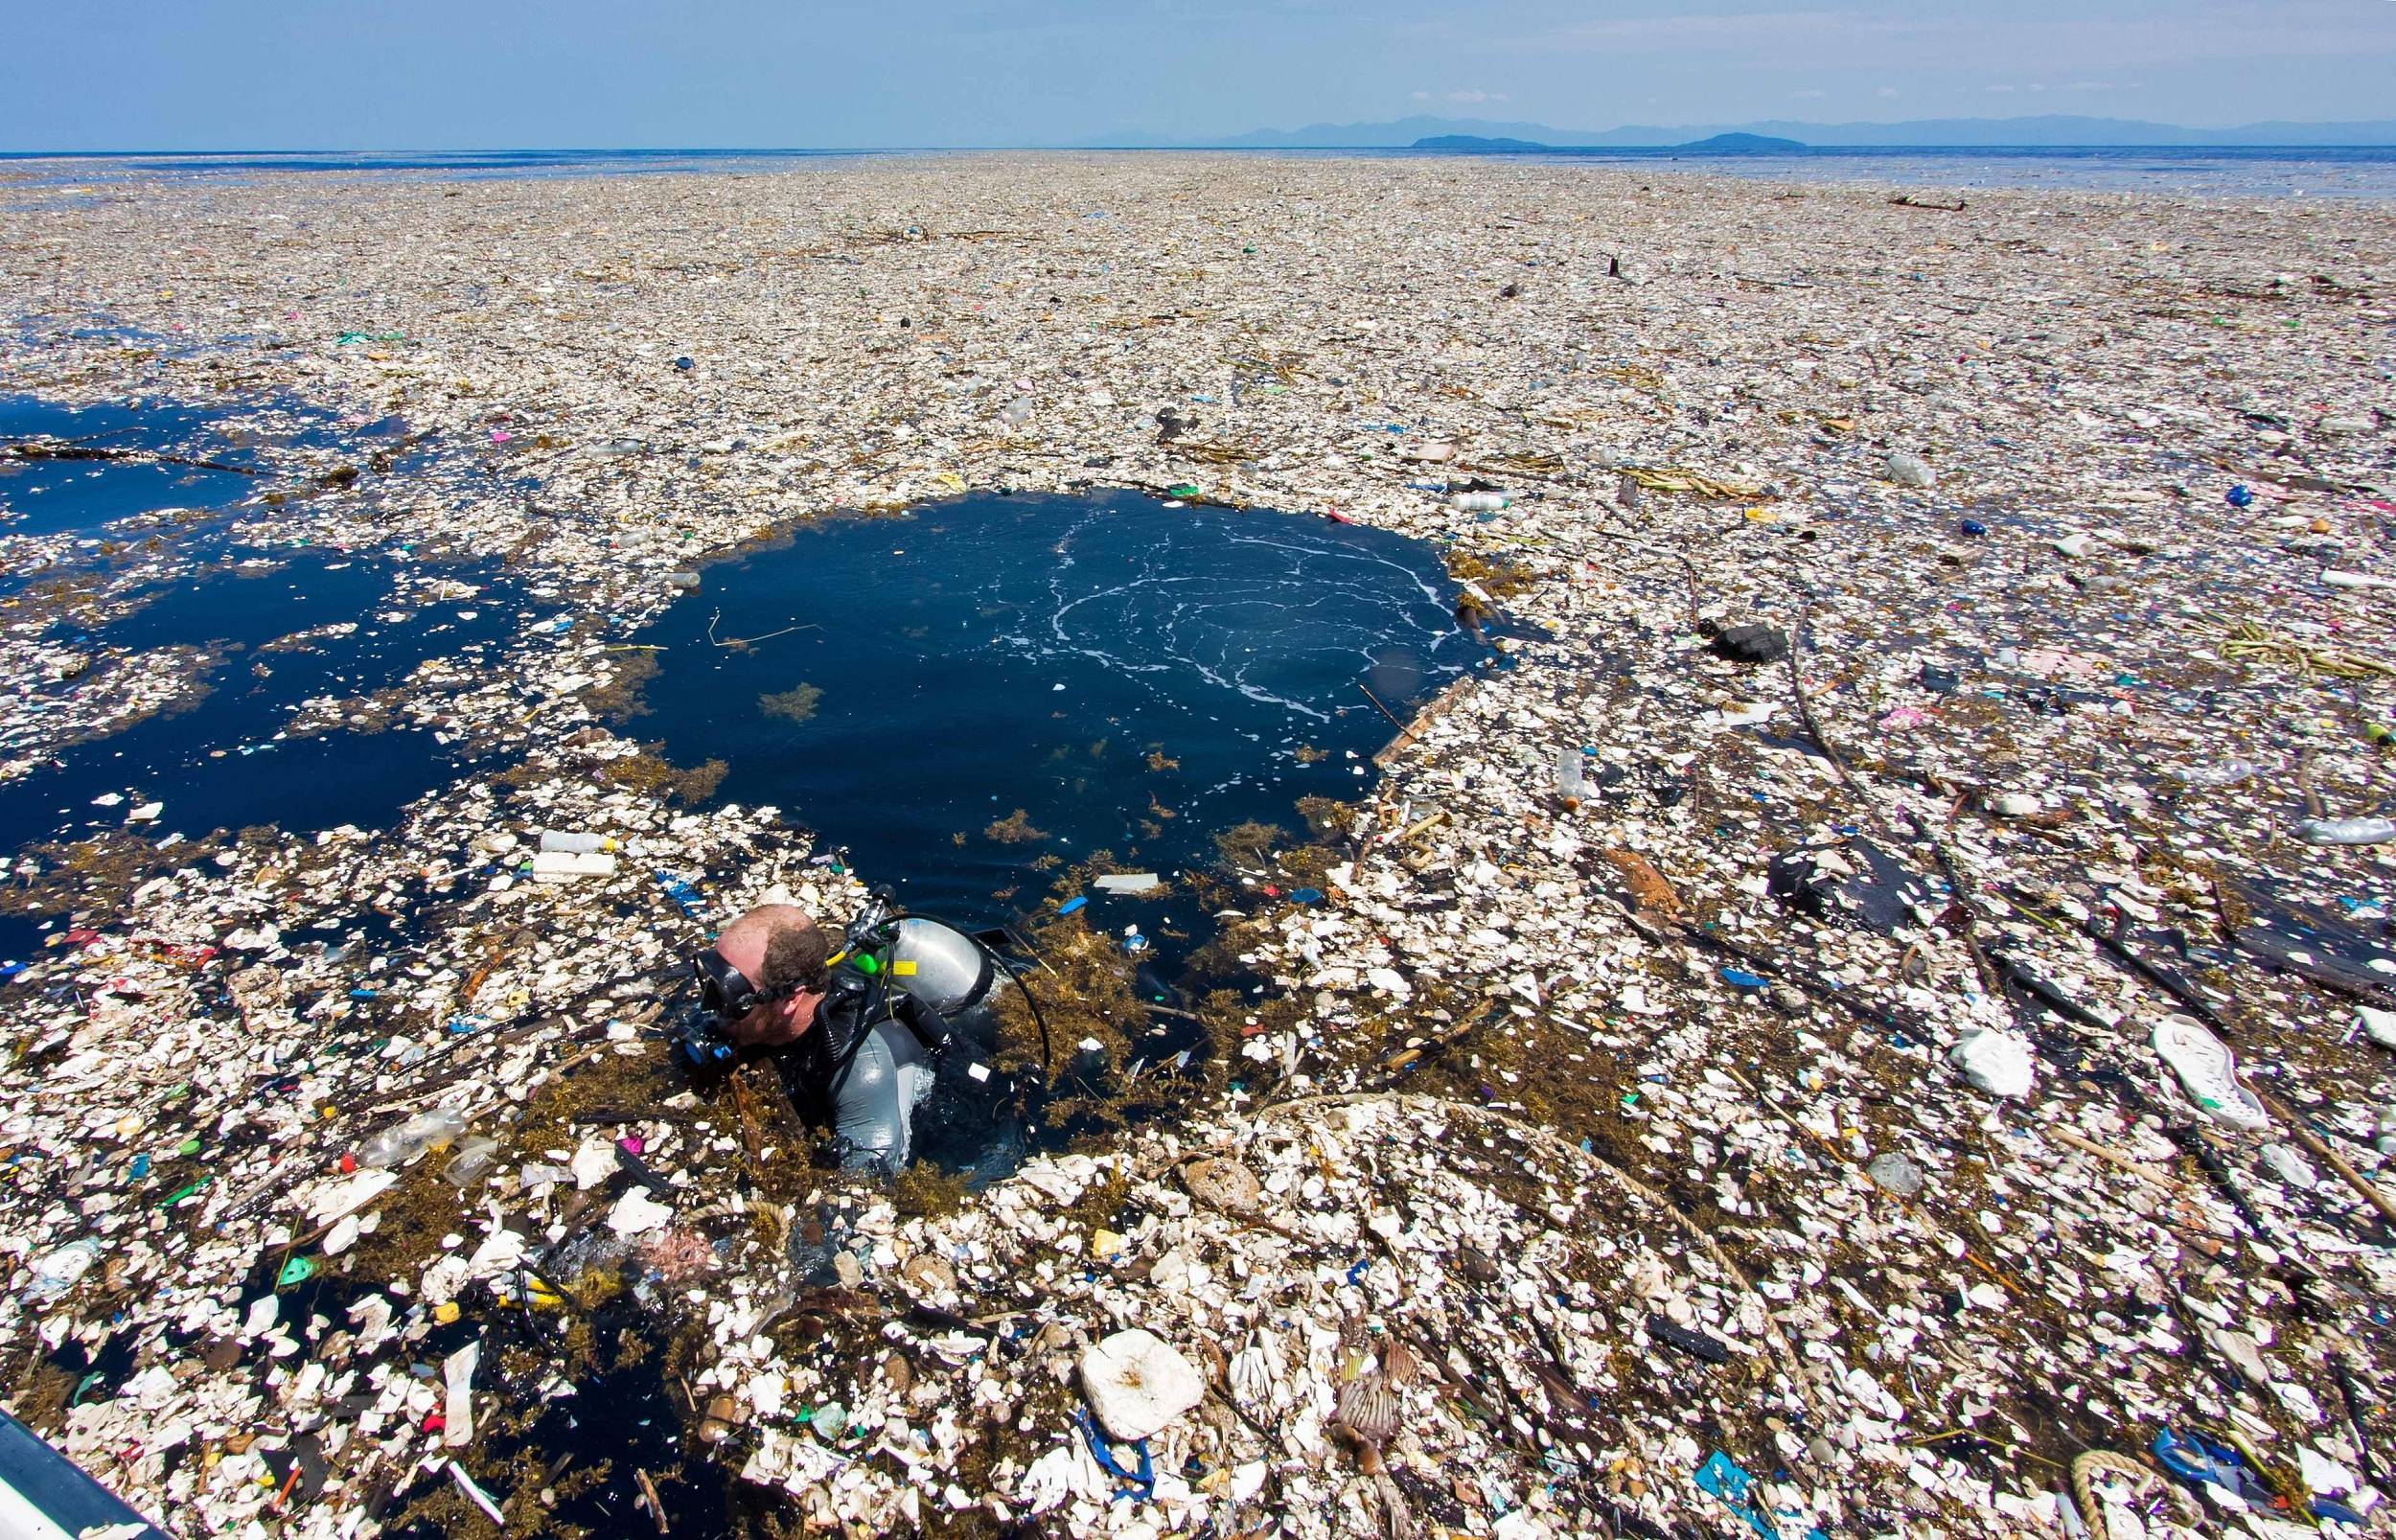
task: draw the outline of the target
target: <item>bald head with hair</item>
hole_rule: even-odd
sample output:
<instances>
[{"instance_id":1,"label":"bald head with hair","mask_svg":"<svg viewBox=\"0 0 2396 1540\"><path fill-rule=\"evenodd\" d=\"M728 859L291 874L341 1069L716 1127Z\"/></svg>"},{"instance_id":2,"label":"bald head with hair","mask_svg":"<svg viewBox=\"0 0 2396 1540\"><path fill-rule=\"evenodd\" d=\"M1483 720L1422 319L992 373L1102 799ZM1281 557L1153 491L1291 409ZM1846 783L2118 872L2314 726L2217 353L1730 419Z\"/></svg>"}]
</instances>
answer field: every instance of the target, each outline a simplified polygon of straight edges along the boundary
<instances>
[{"instance_id":1,"label":"bald head with hair","mask_svg":"<svg viewBox=\"0 0 2396 1540\"><path fill-rule=\"evenodd\" d=\"M792 905L766 905L750 909L734 920L718 935L714 950L763 993L790 989L788 996L760 1004L739 1020L726 1023L735 1042L772 1046L795 1042L810 1028L826 985L830 940L807 912Z\"/></svg>"}]
</instances>

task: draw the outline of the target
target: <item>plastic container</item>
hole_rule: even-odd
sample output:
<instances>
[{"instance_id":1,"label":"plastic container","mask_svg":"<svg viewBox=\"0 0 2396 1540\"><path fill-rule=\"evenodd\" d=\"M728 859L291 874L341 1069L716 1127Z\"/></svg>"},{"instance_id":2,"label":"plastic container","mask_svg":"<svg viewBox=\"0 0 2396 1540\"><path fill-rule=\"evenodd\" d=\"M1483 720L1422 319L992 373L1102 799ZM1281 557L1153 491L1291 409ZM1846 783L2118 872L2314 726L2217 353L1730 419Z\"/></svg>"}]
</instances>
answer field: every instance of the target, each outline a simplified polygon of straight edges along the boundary
<instances>
[{"instance_id":1,"label":"plastic container","mask_svg":"<svg viewBox=\"0 0 2396 1540\"><path fill-rule=\"evenodd\" d=\"M621 850L620 842L613 838L590 833L551 832L543 832L540 838L539 848L541 853L587 854Z\"/></svg>"},{"instance_id":2,"label":"plastic container","mask_svg":"<svg viewBox=\"0 0 2396 1540\"><path fill-rule=\"evenodd\" d=\"M2340 845L2371 845L2396 840L2396 822L2379 816L2337 819L2307 818L2296 825L2297 837L2308 843Z\"/></svg>"},{"instance_id":3,"label":"plastic container","mask_svg":"<svg viewBox=\"0 0 2396 1540\"><path fill-rule=\"evenodd\" d=\"M357 1152L357 1162L364 1167L386 1168L405 1163L426 1149L449 1143L466 1131L467 1119L463 1112L449 1108L437 1108L379 1131L361 1142Z\"/></svg>"},{"instance_id":4,"label":"plastic container","mask_svg":"<svg viewBox=\"0 0 2396 1540\"><path fill-rule=\"evenodd\" d=\"M472 1185L491 1171L495 1163L498 1147L497 1141L487 1136L472 1135L458 1140L443 1169L443 1177L454 1185L465 1187Z\"/></svg>"},{"instance_id":5,"label":"plastic container","mask_svg":"<svg viewBox=\"0 0 2396 1540\"><path fill-rule=\"evenodd\" d=\"M600 852L571 853L545 851L535 855L531 862L531 871L536 880L554 883L570 881L587 877L603 877L612 875L617 867L616 856Z\"/></svg>"},{"instance_id":6,"label":"plastic container","mask_svg":"<svg viewBox=\"0 0 2396 1540\"><path fill-rule=\"evenodd\" d=\"M1884 469L1887 479L1900 486L1917 489L1925 489L1934 486L1937 478L1934 471L1919 456L1909 452L1900 451L1889 455L1884 463Z\"/></svg>"},{"instance_id":7,"label":"plastic container","mask_svg":"<svg viewBox=\"0 0 2396 1540\"><path fill-rule=\"evenodd\" d=\"M1555 762L1556 793L1570 806L1576 807L1592 793L1585 772L1585 756L1578 747L1557 750Z\"/></svg>"},{"instance_id":8,"label":"plastic container","mask_svg":"<svg viewBox=\"0 0 2396 1540\"><path fill-rule=\"evenodd\" d=\"M33 1264L30 1276L22 1291L28 1299L36 1301L45 1301L60 1297L74 1287L95 1264L102 1253L101 1243L97 1239L83 1238L58 1248L46 1253Z\"/></svg>"},{"instance_id":9,"label":"plastic container","mask_svg":"<svg viewBox=\"0 0 2396 1540\"><path fill-rule=\"evenodd\" d=\"M2239 784L2260 773L2262 768L2250 761L2235 758L2211 764L2168 769L2168 772L2189 785L2203 788L2220 788Z\"/></svg>"},{"instance_id":10,"label":"plastic container","mask_svg":"<svg viewBox=\"0 0 2396 1540\"><path fill-rule=\"evenodd\" d=\"M1502 511L1510 506L1510 496L1505 494L1488 492L1465 492L1453 494L1451 504L1456 510L1471 513L1492 513Z\"/></svg>"}]
</instances>

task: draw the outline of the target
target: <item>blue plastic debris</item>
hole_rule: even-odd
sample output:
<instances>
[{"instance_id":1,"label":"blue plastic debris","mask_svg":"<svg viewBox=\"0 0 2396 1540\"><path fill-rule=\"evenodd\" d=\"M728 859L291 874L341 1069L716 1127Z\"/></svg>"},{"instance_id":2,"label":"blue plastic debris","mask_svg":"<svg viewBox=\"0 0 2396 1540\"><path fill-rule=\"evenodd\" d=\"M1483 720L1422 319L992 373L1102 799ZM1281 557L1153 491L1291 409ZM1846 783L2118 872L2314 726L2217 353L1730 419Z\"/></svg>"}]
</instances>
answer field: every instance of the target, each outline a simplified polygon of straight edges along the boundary
<instances>
[{"instance_id":1,"label":"blue plastic debris","mask_svg":"<svg viewBox=\"0 0 2396 1540\"><path fill-rule=\"evenodd\" d=\"M1724 967L1719 971L1722 979L1736 988L1750 990L1759 990L1767 987L1768 981L1761 976L1732 967Z\"/></svg>"},{"instance_id":2,"label":"blue plastic debris","mask_svg":"<svg viewBox=\"0 0 2396 1540\"><path fill-rule=\"evenodd\" d=\"M705 900L689 882L672 873L659 871L655 874L661 887L687 917L701 918L706 907Z\"/></svg>"},{"instance_id":3,"label":"blue plastic debris","mask_svg":"<svg viewBox=\"0 0 2396 1540\"><path fill-rule=\"evenodd\" d=\"M1152 1460L1146 1439L1141 1439L1127 1446L1138 1452L1137 1469L1128 1469L1116 1459L1107 1440L1087 1407L1076 1411L1075 1420L1096 1463L1124 1489L1116 1493L1116 1500L1130 1497L1145 1501L1153 1495L1155 1483Z\"/></svg>"},{"instance_id":4,"label":"blue plastic debris","mask_svg":"<svg viewBox=\"0 0 2396 1540\"><path fill-rule=\"evenodd\" d=\"M2256 1506L2268 1509L2274 1506L2274 1494L2259 1480L2237 1450L2192 1431L2180 1433L2167 1426L2158 1432L2150 1448L2159 1462L2170 1472L2187 1481L2213 1484Z\"/></svg>"},{"instance_id":5,"label":"blue plastic debris","mask_svg":"<svg viewBox=\"0 0 2396 1540\"><path fill-rule=\"evenodd\" d=\"M1757 1480L1731 1460L1725 1453L1716 1450L1693 1474L1699 1488L1717 1498L1764 1540L1780 1540L1783 1531L1750 1499ZM1826 1540L1819 1528L1808 1528L1805 1540ZM1794 1510L1783 1510L1795 1517Z\"/></svg>"},{"instance_id":6,"label":"blue plastic debris","mask_svg":"<svg viewBox=\"0 0 2396 1540\"><path fill-rule=\"evenodd\" d=\"M1987 526L1977 519L1966 518L1960 522L1960 529L1962 534L1969 537L1977 537L1987 535Z\"/></svg>"},{"instance_id":7,"label":"blue plastic debris","mask_svg":"<svg viewBox=\"0 0 2396 1540\"><path fill-rule=\"evenodd\" d=\"M1060 916L1072 914L1087 906L1088 898L1084 895L1077 895L1061 904L1058 911Z\"/></svg>"},{"instance_id":8,"label":"blue plastic debris","mask_svg":"<svg viewBox=\"0 0 2396 1540\"><path fill-rule=\"evenodd\" d=\"M1309 905L1320 904L1325 899L1322 890L1310 887L1292 890L1288 896L1291 902L1301 905Z\"/></svg>"},{"instance_id":9,"label":"blue plastic debris","mask_svg":"<svg viewBox=\"0 0 2396 1540\"><path fill-rule=\"evenodd\" d=\"M2243 509L2251 505L2254 500L2254 494L2250 489L2243 484L2234 484L2225 494L2225 500L2230 506Z\"/></svg>"}]
</instances>

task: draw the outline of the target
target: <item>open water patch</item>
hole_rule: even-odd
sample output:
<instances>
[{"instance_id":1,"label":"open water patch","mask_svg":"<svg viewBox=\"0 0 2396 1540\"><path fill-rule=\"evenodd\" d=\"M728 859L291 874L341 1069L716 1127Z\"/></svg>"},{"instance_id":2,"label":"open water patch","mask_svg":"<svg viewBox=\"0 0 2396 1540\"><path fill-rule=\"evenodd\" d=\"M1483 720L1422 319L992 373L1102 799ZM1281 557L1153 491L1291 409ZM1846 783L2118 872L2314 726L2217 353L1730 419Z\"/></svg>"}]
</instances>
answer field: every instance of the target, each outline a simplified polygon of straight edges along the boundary
<instances>
[{"instance_id":1,"label":"open water patch","mask_svg":"<svg viewBox=\"0 0 2396 1540\"><path fill-rule=\"evenodd\" d=\"M1170 876L1212 860L1214 834L1251 820L1302 828L1293 804L1307 795L1351 800L1370 787L1371 755L1419 701L1493 653L1453 618L1457 589L1434 548L1395 534L1302 516L1163 502L1134 492L1084 495L971 495L895 516L833 517L795 528L784 542L708 565L698 593L678 602L634 639L661 650L638 735L660 738L676 763L724 759L723 799L783 809L921 911L987 924L1034 908L1063 872L1104 852L1117 866ZM1204 919L1168 888L1153 899L1092 895L1110 929L1194 926Z\"/></svg>"},{"instance_id":2,"label":"open water patch","mask_svg":"<svg viewBox=\"0 0 2396 1540\"><path fill-rule=\"evenodd\" d=\"M92 533L128 517L173 508L201 513L233 508L263 489L281 453L340 448L351 435L334 413L279 397L236 406L145 399L70 406L29 396L0 396L0 534Z\"/></svg>"},{"instance_id":3,"label":"open water patch","mask_svg":"<svg viewBox=\"0 0 2396 1540\"><path fill-rule=\"evenodd\" d=\"M192 835L268 824L302 833L347 823L375 827L450 776L464 761L438 734L407 725L375 698L401 686L421 664L435 657L493 663L520 620L520 596L488 565L440 568L320 548L211 563L106 625L63 630L58 638L89 650L100 675L114 659L181 648L190 688L171 705L48 753L30 772L0 783L0 854L39 840L78 839L124 826L136 811L160 806L137 824L143 832ZM80 678L56 681L13 711L72 710Z\"/></svg>"}]
</instances>

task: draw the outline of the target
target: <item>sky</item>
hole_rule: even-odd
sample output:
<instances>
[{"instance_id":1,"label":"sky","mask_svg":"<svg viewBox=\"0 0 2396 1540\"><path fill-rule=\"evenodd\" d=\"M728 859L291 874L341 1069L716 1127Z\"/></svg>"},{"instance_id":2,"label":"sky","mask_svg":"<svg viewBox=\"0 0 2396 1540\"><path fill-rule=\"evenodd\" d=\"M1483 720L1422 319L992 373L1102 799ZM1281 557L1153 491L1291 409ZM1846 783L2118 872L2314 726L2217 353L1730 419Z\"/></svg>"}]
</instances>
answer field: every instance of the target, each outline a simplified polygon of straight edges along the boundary
<instances>
[{"instance_id":1,"label":"sky","mask_svg":"<svg viewBox=\"0 0 2396 1540\"><path fill-rule=\"evenodd\" d=\"M789 0L15 0L0 48L0 150L73 149L898 147L1053 145L1139 133L1195 139L1322 122L1384 121L1413 114L1539 123L1569 130L1781 119L1836 122L2065 113L2221 126L2266 119L2344 120L2396 117L2396 0L1386 0L1370 8L1323 0L940 0L860 5Z\"/></svg>"}]
</instances>

